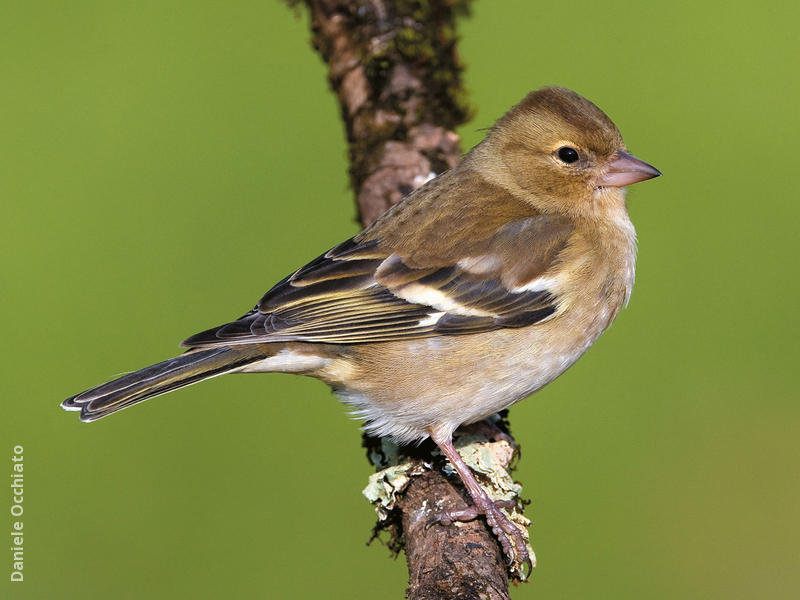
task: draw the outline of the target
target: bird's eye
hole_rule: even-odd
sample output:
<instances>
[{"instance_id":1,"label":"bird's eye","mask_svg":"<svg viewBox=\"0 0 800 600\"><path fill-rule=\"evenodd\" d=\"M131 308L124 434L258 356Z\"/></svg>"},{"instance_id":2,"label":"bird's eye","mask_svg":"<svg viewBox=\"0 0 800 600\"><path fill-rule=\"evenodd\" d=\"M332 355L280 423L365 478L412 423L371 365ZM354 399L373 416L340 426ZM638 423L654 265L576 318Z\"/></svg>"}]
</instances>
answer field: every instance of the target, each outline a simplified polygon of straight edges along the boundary
<instances>
[{"instance_id":1,"label":"bird's eye","mask_svg":"<svg viewBox=\"0 0 800 600\"><path fill-rule=\"evenodd\" d=\"M558 151L558 156L561 161L565 163L570 164L575 162L579 160L579 154L573 147L561 147Z\"/></svg>"}]
</instances>

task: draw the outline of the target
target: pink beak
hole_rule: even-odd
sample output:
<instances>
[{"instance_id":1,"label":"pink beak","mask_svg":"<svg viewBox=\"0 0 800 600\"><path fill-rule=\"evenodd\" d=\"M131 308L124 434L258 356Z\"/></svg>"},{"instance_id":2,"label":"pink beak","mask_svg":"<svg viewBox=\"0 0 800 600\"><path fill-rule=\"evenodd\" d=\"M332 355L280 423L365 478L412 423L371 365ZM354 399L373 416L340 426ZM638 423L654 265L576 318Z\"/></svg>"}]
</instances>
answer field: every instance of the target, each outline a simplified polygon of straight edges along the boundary
<instances>
[{"instance_id":1,"label":"pink beak","mask_svg":"<svg viewBox=\"0 0 800 600\"><path fill-rule=\"evenodd\" d=\"M660 176L661 172L649 164L623 151L617 151L618 157L614 161L610 163L608 170L598 181L598 186L603 187L622 187Z\"/></svg>"}]
</instances>

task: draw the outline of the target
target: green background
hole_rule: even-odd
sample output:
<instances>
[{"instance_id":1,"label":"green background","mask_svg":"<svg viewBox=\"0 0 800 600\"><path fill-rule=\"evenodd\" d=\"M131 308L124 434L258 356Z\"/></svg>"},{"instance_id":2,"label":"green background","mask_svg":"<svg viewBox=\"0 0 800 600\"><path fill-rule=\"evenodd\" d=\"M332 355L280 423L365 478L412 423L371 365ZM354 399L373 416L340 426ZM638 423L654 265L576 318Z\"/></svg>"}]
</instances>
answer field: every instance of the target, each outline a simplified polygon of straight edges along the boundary
<instances>
[{"instance_id":1,"label":"green background","mask_svg":"<svg viewBox=\"0 0 800 600\"><path fill-rule=\"evenodd\" d=\"M282 375L217 378L89 426L57 407L63 398L120 373L172 356L181 338L244 313L274 281L356 231L342 128L323 65L308 44L307 18L276 1L160 2L0 2L0 174L3 320L0 470L10 469L13 444L25 446L25 583L9 585L11 550L0 550L0 598L400 598L406 569L380 545L365 546L375 517L360 492L369 474L356 425L320 382ZM532 500L534 546L540 563L531 582L514 591L515 598L795 598L800 590L800 408L795 388L798 353L797 183L799 8L786 2L550 2L480 0L460 27L467 83L476 118L461 130L465 149L481 140L483 129L531 89L552 83L571 87L599 104L619 125L632 152L663 170L664 177L630 189L630 210L640 238L637 284L629 307L605 336L565 377L511 410L513 429L525 452L518 474ZM9 491L0 494L1 532L11 525Z\"/></svg>"}]
</instances>

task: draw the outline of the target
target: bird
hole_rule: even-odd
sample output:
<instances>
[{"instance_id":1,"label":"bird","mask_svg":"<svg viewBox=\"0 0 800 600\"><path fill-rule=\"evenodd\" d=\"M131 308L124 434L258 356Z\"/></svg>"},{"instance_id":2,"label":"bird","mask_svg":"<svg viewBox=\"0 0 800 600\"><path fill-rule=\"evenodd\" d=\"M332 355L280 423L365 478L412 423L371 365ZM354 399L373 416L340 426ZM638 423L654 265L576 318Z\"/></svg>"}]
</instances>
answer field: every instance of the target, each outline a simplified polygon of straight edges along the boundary
<instances>
[{"instance_id":1,"label":"bird","mask_svg":"<svg viewBox=\"0 0 800 600\"><path fill-rule=\"evenodd\" d=\"M484 517L510 561L528 562L527 548L518 529L486 493L451 442L458 426L478 422L516 403L560 376L595 342L629 300L634 282L637 241L624 196L626 186L662 175L656 168L630 154L617 127L599 107L575 92L562 87L547 87L531 92L494 123L483 140L449 170L433 178L393 206L371 226L319 256L272 287L253 308L237 319L184 339L185 353L90 389L62 401L63 409L80 411L81 421L94 421L145 400L218 375L233 373L286 372L322 379L364 424L366 432L406 444L432 439L453 466L473 500L471 507L438 515L441 523Z\"/></svg>"}]
</instances>

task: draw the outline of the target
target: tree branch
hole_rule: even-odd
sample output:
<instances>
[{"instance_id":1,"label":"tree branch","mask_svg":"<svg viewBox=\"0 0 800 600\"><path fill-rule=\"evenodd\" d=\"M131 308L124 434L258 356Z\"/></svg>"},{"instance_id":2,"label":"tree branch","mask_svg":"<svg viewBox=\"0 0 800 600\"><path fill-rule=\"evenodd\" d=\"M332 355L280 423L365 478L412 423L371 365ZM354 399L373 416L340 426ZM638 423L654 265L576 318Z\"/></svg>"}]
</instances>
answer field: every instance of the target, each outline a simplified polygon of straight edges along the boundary
<instances>
[{"instance_id":1,"label":"tree branch","mask_svg":"<svg viewBox=\"0 0 800 600\"><path fill-rule=\"evenodd\" d=\"M459 0L417 1L353 0L306 0L311 13L312 43L329 66L329 81L340 102L349 148L351 185L356 192L360 221L366 226L428 178L453 166L460 157L459 137L452 130L467 119L468 112L460 79L462 69L455 50L454 18L456 9L466 10L467 1Z\"/></svg>"},{"instance_id":2,"label":"tree branch","mask_svg":"<svg viewBox=\"0 0 800 600\"><path fill-rule=\"evenodd\" d=\"M466 14L470 0L304 0L311 14L312 43L328 66L330 84L339 100L349 148L351 184L355 192L360 222L367 227L387 209L430 178L453 166L460 159L460 140L453 128L467 120L469 113L461 80L462 67L456 51L455 19L459 13ZM409 569L408 597L414 600L452 598L508 599L509 573L500 546L482 519L443 527L432 520L433 513L470 504L470 498L456 477L442 474L446 462L432 443L415 448L397 448L383 440L364 438L369 458L378 469L365 493L376 505L381 519L376 529L391 532L390 547L397 551L404 547ZM500 421L480 423L458 431L454 439L465 459L499 499L516 498L521 490L506 472L518 449ZM528 522L516 511L511 517L524 526ZM470 464L470 453L487 462ZM516 580L522 575L517 571L511 571Z\"/></svg>"}]
</instances>

